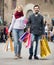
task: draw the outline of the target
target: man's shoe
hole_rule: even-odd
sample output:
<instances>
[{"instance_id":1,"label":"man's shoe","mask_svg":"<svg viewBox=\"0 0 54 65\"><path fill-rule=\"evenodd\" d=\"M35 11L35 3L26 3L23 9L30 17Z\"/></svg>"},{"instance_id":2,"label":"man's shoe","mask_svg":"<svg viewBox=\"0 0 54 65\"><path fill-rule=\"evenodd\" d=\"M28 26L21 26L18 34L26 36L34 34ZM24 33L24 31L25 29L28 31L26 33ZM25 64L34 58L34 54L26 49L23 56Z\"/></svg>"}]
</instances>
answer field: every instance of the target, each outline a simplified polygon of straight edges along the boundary
<instances>
[{"instance_id":1,"label":"man's shoe","mask_svg":"<svg viewBox=\"0 0 54 65\"><path fill-rule=\"evenodd\" d=\"M32 58L31 54L29 57L29 60L33 59Z\"/></svg>"},{"instance_id":2,"label":"man's shoe","mask_svg":"<svg viewBox=\"0 0 54 65\"><path fill-rule=\"evenodd\" d=\"M34 59L40 60L39 59L37 56L34 56Z\"/></svg>"}]
</instances>

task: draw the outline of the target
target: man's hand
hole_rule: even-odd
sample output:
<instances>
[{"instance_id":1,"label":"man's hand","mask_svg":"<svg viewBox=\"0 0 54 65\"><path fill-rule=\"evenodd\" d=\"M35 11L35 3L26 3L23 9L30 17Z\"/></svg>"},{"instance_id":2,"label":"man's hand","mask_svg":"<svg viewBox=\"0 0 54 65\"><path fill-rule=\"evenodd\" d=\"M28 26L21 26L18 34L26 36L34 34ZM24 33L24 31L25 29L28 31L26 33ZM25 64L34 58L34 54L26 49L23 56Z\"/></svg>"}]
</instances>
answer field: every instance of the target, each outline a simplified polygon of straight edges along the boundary
<instances>
[{"instance_id":1,"label":"man's hand","mask_svg":"<svg viewBox=\"0 0 54 65\"><path fill-rule=\"evenodd\" d=\"M30 28L29 28L27 30L30 34Z\"/></svg>"},{"instance_id":2,"label":"man's hand","mask_svg":"<svg viewBox=\"0 0 54 65\"><path fill-rule=\"evenodd\" d=\"M44 33L42 36L42 39L46 38L45 37Z\"/></svg>"}]
</instances>

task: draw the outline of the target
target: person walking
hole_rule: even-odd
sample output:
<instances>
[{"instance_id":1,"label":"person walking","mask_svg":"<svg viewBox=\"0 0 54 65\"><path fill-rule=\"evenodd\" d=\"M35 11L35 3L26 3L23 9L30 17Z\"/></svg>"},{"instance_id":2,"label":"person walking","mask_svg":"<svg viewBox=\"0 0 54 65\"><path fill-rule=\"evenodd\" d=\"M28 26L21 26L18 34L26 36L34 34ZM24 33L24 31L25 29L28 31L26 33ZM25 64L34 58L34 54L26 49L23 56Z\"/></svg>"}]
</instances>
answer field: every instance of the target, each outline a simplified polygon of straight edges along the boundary
<instances>
[{"instance_id":1,"label":"person walking","mask_svg":"<svg viewBox=\"0 0 54 65\"><path fill-rule=\"evenodd\" d=\"M40 8L39 5L34 5L33 10L34 8L35 13L30 16L27 23L27 31L31 33L32 37L31 35L32 42L31 40L31 47L29 49L29 60L31 60L33 55L34 55L34 59L40 59L37 57L37 53L38 43L39 37L42 37L40 36L44 37L44 26L43 17L39 12ZM33 43L34 39L36 42L36 44L35 49L33 54Z\"/></svg>"},{"instance_id":2,"label":"person walking","mask_svg":"<svg viewBox=\"0 0 54 65\"><path fill-rule=\"evenodd\" d=\"M44 28L45 28L45 36L48 41L48 26L47 21Z\"/></svg>"},{"instance_id":3,"label":"person walking","mask_svg":"<svg viewBox=\"0 0 54 65\"><path fill-rule=\"evenodd\" d=\"M24 33L24 28L25 26L24 21L25 17L23 13L23 9L21 5L17 6L13 15L12 21L8 31L10 33L8 34L9 36L12 29L12 33L14 41L14 51L16 58L23 58L21 56L21 52L22 44L19 40L20 36Z\"/></svg>"}]
</instances>

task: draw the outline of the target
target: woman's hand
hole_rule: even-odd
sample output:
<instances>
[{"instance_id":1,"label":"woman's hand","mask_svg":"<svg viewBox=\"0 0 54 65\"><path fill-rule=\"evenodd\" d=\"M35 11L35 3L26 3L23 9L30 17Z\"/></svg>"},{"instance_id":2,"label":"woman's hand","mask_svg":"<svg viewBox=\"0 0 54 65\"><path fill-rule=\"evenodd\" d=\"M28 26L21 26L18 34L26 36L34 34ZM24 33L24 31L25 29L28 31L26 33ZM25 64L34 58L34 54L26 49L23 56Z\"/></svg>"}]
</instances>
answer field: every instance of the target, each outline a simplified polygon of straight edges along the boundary
<instances>
[{"instance_id":1,"label":"woman's hand","mask_svg":"<svg viewBox=\"0 0 54 65\"><path fill-rule=\"evenodd\" d=\"M8 37L10 37L10 32L8 32Z\"/></svg>"}]
</instances>

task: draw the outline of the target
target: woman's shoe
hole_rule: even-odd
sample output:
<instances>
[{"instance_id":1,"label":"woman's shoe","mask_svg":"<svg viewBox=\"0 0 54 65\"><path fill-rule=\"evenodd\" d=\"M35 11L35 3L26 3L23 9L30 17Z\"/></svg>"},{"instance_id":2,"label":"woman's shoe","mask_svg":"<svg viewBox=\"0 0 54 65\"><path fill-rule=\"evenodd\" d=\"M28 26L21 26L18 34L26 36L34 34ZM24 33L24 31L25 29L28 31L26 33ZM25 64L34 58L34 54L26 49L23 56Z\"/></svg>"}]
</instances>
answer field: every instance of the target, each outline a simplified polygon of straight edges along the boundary
<instances>
[{"instance_id":1,"label":"woman's shoe","mask_svg":"<svg viewBox=\"0 0 54 65\"><path fill-rule=\"evenodd\" d=\"M16 56L20 59L21 59L23 58L19 55Z\"/></svg>"},{"instance_id":2,"label":"woman's shoe","mask_svg":"<svg viewBox=\"0 0 54 65\"><path fill-rule=\"evenodd\" d=\"M19 58L15 55L14 59L18 59Z\"/></svg>"}]
</instances>

